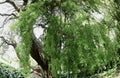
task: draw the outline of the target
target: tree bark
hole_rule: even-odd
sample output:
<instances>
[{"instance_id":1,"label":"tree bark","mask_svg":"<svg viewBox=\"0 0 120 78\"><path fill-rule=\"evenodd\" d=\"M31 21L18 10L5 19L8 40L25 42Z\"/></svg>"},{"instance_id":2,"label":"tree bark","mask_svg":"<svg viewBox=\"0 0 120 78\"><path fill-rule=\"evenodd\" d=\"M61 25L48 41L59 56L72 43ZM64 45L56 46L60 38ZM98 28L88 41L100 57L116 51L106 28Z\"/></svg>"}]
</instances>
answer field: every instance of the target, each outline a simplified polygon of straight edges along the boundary
<instances>
[{"instance_id":1,"label":"tree bark","mask_svg":"<svg viewBox=\"0 0 120 78\"><path fill-rule=\"evenodd\" d=\"M40 46L40 41L34 36L36 35L33 35L32 44L31 50L30 53L32 57L38 64L39 65L41 66L44 72L45 74L46 72L47 78L49 78L50 73L48 65L48 59L45 58L43 52L41 44Z\"/></svg>"}]
</instances>

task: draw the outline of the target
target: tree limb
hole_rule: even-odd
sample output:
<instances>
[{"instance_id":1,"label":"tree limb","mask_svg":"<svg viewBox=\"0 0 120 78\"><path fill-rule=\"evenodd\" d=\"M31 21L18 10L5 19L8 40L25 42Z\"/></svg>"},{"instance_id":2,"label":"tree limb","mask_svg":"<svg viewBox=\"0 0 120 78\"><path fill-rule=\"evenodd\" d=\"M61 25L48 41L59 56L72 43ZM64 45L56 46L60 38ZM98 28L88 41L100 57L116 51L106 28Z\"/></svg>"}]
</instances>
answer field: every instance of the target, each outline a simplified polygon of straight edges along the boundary
<instances>
[{"instance_id":1,"label":"tree limb","mask_svg":"<svg viewBox=\"0 0 120 78\"><path fill-rule=\"evenodd\" d=\"M4 2L0 2L0 4L2 4L6 3L6 1Z\"/></svg>"},{"instance_id":2,"label":"tree limb","mask_svg":"<svg viewBox=\"0 0 120 78\"><path fill-rule=\"evenodd\" d=\"M8 0L4 1L12 5L17 12L21 11L20 10L14 2L10 0Z\"/></svg>"},{"instance_id":3,"label":"tree limb","mask_svg":"<svg viewBox=\"0 0 120 78\"><path fill-rule=\"evenodd\" d=\"M46 25L48 24L43 24L39 23L41 24L36 24L35 23L36 27L34 27L35 29L38 25L39 26L45 29L47 28Z\"/></svg>"},{"instance_id":4,"label":"tree limb","mask_svg":"<svg viewBox=\"0 0 120 78\"><path fill-rule=\"evenodd\" d=\"M15 48L16 47L16 43L11 42L6 39L2 36L0 36L0 37L3 41L4 42L8 45L10 45L14 47Z\"/></svg>"},{"instance_id":5,"label":"tree limb","mask_svg":"<svg viewBox=\"0 0 120 78\"><path fill-rule=\"evenodd\" d=\"M27 5L28 1L29 0L22 0L24 1L23 4L25 7Z\"/></svg>"},{"instance_id":6,"label":"tree limb","mask_svg":"<svg viewBox=\"0 0 120 78\"><path fill-rule=\"evenodd\" d=\"M47 77L48 78L49 78L48 75L49 76L51 72L49 70L49 65L48 67L49 60L45 57L44 56L43 49L42 51L42 46L40 45L40 41L34 36L36 35L33 35L32 44L32 45L30 53L32 57L36 62L37 60L38 65L40 65L42 67L43 71L47 73Z\"/></svg>"},{"instance_id":7,"label":"tree limb","mask_svg":"<svg viewBox=\"0 0 120 78\"><path fill-rule=\"evenodd\" d=\"M4 14L0 13L0 16L13 16L17 17L14 13L8 14Z\"/></svg>"}]
</instances>

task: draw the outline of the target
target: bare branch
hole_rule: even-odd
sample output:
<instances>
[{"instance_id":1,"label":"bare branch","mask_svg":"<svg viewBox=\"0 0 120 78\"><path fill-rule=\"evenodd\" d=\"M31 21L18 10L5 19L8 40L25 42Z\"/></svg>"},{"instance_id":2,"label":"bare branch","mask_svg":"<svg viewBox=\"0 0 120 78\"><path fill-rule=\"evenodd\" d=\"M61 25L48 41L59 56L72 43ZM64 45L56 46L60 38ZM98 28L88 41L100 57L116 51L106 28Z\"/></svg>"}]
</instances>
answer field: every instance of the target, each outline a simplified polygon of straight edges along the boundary
<instances>
[{"instance_id":1,"label":"bare branch","mask_svg":"<svg viewBox=\"0 0 120 78\"><path fill-rule=\"evenodd\" d=\"M11 42L6 39L2 36L0 36L0 37L3 41L4 42L8 45L10 45L14 47L15 48L16 47L16 43Z\"/></svg>"},{"instance_id":2,"label":"bare branch","mask_svg":"<svg viewBox=\"0 0 120 78\"><path fill-rule=\"evenodd\" d=\"M8 3L12 5L17 12L21 11L20 10L14 2L10 0L7 0L3 2L0 2L0 4Z\"/></svg>"},{"instance_id":3,"label":"bare branch","mask_svg":"<svg viewBox=\"0 0 120 78\"><path fill-rule=\"evenodd\" d=\"M0 2L0 4L2 4L6 3L6 1L4 2Z\"/></svg>"},{"instance_id":4,"label":"bare branch","mask_svg":"<svg viewBox=\"0 0 120 78\"><path fill-rule=\"evenodd\" d=\"M0 2L0 4L3 4L8 2L6 1L2 2Z\"/></svg>"},{"instance_id":5,"label":"bare branch","mask_svg":"<svg viewBox=\"0 0 120 78\"><path fill-rule=\"evenodd\" d=\"M10 4L14 7L17 12L21 11L20 10L14 2L10 0L6 0L6 2Z\"/></svg>"},{"instance_id":6,"label":"bare branch","mask_svg":"<svg viewBox=\"0 0 120 78\"><path fill-rule=\"evenodd\" d=\"M13 16L17 17L14 13L8 14L4 14L0 13L0 16Z\"/></svg>"},{"instance_id":7,"label":"bare branch","mask_svg":"<svg viewBox=\"0 0 120 78\"><path fill-rule=\"evenodd\" d=\"M45 29L47 28L46 25L48 24L43 24L39 23L41 24L36 24L35 23L36 27L34 27L35 29L38 25L39 26Z\"/></svg>"}]
</instances>

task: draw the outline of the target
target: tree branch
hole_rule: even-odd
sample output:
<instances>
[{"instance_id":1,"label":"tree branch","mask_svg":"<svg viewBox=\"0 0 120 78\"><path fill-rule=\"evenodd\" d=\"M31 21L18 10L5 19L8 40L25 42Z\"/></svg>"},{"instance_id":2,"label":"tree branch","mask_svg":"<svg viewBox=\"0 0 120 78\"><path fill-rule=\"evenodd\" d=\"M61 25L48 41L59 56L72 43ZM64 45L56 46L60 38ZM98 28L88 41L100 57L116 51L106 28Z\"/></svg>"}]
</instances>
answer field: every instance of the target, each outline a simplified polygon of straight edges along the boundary
<instances>
[{"instance_id":1,"label":"tree branch","mask_svg":"<svg viewBox=\"0 0 120 78\"><path fill-rule=\"evenodd\" d=\"M0 2L0 4L2 4L6 3L6 1L4 2Z\"/></svg>"},{"instance_id":2,"label":"tree branch","mask_svg":"<svg viewBox=\"0 0 120 78\"><path fill-rule=\"evenodd\" d=\"M4 14L0 13L0 16L13 16L17 17L14 13L8 14Z\"/></svg>"},{"instance_id":3,"label":"tree branch","mask_svg":"<svg viewBox=\"0 0 120 78\"><path fill-rule=\"evenodd\" d=\"M25 7L27 5L28 1L29 0L22 0L24 1L23 4Z\"/></svg>"},{"instance_id":4,"label":"tree branch","mask_svg":"<svg viewBox=\"0 0 120 78\"><path fill-rule=\"evenodd\" d=\"M41 24L36 24L35 23L36 27L34 27L35 29L38 25L39 26L45 29L47 28L46 25L48 24L43 24L39 23Z\"/></svg>"},{"instance_id":5,"label":"tree branch","mask_svg":"<svg viewBox=\"0 0 120 78\"><path fill-rule=\"evenodd\" d=\"M16 47L16 43L11 42L6 39L2 36L0 36L0 37L3 41L4 42L8 45L10 45L14 47L15 48Z\"/></svg>"},{"instance_id":6,"label":"tree branch","mask_svg":"<svg viewBox=\"0 0 120 78\"><path fill-rule=\"evenodd\" d=\"M4 1L10 4L14 7L17 12L21 11L20 10L13 1L9 0Z\"/></svg>"}]
</instances>

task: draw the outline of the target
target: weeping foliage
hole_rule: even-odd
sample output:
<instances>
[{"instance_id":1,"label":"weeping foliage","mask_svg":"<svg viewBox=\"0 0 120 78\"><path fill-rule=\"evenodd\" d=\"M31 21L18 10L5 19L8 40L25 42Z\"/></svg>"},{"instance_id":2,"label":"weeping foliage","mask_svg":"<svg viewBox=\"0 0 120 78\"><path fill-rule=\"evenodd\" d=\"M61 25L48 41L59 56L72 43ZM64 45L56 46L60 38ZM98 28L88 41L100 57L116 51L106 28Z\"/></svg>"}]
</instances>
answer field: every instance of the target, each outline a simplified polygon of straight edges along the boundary
<instances>
[{"instance_id":1,"label":"weeping foliage","mask_svg":"<svg viewBox=\"0 0 120 78\"><path fill-rule=\"evenodd\" d=\"M56 76L58 71L60 75L62 73L60 72L68 73L72 72L75 78L79 69L81 72L81 73L85 75L94 73L95 71L99 72L104 70L104 67L112 61L113 65L115 65L117 59L116 48L117 44L113 41L110 39L109 30L107 26L105 26L104 21L100 24L98 23L91 24L89 21L90 16L88 11L87 13L85 8L83 9L80 8L80 5L78 5L74 2L69 0L67 1L66 1L61 4L61 8L62 14L59 15L59 16L51 14L48 19L49 21L48 28L46 31L46 33L44 41L44 51L51 59L50 68L52 68L53 75ZM98 8L94 5L92 7L92 3L87 1L88 4L89 2L89 9L91 8L95 10L94 8Z\"/></svg>"},{"instance_id":2,"label":"weeping foliage","mask_svg":"<svg viewBox=\"0 0 120 78\"><path fill-rule=\"evenodd\" d=\"M118 44L117 43L114 39L112 40L109 33L110 32L109 27L105 22L104 20L100 22L99 23L95 21L93 24L91 23L92 17L90 16L92 11L93 12L99 12L99 7L101 3L101 1L99 0L88 0L90 1L85 0L81 1L77 0L71 1L73 0L66 0L59 2L61 3L54 1L56 0L48 1L40 1L37 3L31 4L27 6L26 11L21 12L19 20L16 25L16 29L21 37L21 41L19 45L17 46L16 50L20 55L20 60L21 66L28 70L29 66L29 55L31 47L33 31L33 26L35 23L37 18L41 16L42 14L45 18L42 20L46 22L48 26L44 33L43 46L45 57L50 59L49 66L50 70L51 70L54 77L57 78L57 74L68 74L72 72L74 78L77 78L77 73L81 73L85 76L89 74L93 75L96 71L100 72L106 69L107 68L103 68L110 65L112 61L113 66L115 66L118 60L117 49Z\"/></svg>"},{"instance_id":3,"label":"weeping foliage","mask_svg":"<svg viewBox=\"0 0 120 78\"><path fill-rule=\"evenodd\" d=\"M30 66L29 60L29 56L31 48L32 41L33 35L33 25L35 24L36 20L40 15L42 13L42 9L40 9L40 8L43 3L41 2L42 3L38 3L32 4L27 6L26 11L21 12L19 16L20 16L17 23L15 24L16 28L15 28L17 32L17 34L21 36L21 40L19 44L17 45L16 50L17 54L20 55L20 64L23 69L21 70L24 70L25 74L29 71L29 64Z\"/></svg>"}]
</instances>

